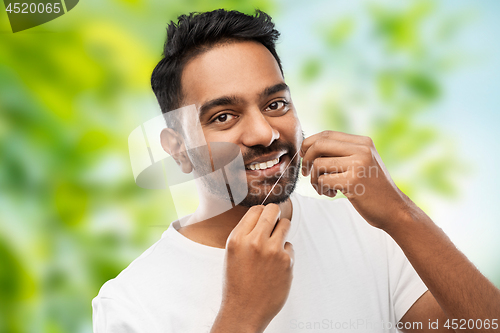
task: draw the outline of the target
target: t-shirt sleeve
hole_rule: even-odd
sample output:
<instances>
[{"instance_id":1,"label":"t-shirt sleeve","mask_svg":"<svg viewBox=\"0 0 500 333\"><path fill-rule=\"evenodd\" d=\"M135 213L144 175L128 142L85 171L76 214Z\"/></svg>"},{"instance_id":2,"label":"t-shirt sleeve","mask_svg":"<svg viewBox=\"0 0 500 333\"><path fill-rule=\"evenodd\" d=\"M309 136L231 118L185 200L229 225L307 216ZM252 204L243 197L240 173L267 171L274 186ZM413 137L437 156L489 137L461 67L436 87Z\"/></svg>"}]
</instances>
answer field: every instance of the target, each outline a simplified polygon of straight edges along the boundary
<instances>
[{"instance_id":1,"label":"t-shirt sleeve","mask_svg":"<svg viewBox=\"0 0 500 333\"><path fill-rule=\"evenodd\" d=\"M92 300L93 316L93 333L151 333L158 332L152 325L150 321L140 307L133 303L104 296L99 295Z\"/></svg>"},{"instance_id":2,"label":"t-shirt sleeve","mask_svg":"<svg viewBox=\"0 0 500 333\"><path fill-rule=\"evenodd\" d=\"M388 235L387 241L389 276L390 290L393 302L395 315L395 319L399 322L401 319L410 308L428 289L404 254L402 250L392 238Z\"/></svg>"}]
</instances>

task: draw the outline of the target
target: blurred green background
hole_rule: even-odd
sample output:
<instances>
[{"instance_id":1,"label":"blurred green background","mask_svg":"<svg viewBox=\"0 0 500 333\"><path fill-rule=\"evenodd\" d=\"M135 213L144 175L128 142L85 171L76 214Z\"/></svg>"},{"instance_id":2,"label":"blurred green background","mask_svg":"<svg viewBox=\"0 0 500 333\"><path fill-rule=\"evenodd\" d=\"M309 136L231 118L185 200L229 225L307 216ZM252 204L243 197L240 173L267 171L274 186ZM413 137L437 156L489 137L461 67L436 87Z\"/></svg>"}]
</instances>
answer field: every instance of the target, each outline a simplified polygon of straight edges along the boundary
<instances>
[{"instance_id":1,"label":"blurred green background","mask_svg":"<svg viewBox=\"0 0 500 333\"><path fill-rule=\"evenodd\" d=\"M258 7L272 15L282 35L278 50L283 62L286 77L307 136L328 129L372 136L377 148L399 187L426 210L488 278L500 286L499 205L497 166L499 161L499 131L500 44L495 37L500 31L497 19L500 7L495 1L342 1L202 1L82 0L71 12L47 24L15 34L11 32L3 4L0 11L0 332L91 332L91 300L104 282L114 277L142 252L156 241L176 215L168 191L144 190L135 185L129 161L127 139L131 131L160 112L149 84L151 71L160 59L167 22L184 13L209 10L221 7L251 13ZM298 191L307 195L315 195L306 178L301 180Z\"/></svg>"}]
</instances>

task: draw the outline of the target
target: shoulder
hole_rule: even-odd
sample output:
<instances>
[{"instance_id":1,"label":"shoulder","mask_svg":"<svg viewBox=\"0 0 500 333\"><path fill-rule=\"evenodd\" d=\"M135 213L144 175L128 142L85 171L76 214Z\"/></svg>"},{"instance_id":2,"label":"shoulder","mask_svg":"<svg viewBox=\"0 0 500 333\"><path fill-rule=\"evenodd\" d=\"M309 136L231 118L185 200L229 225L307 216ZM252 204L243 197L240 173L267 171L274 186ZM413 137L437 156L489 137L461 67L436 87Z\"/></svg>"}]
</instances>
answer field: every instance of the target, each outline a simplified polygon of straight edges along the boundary
<instances>
[{"instance_id":1,"label":"shoulder","mask_svg":"<svg viewBox=\"0 0 500 333\"><path fill-rule=\"evenodd\" d=\"M137 292L138 287L149 281L162 270L162 266L161 262L168 254L168 241L163 237L146 250L138 257L134 260L113 279L107 281L101 288L96 298L100 298L100 297L113 299L124 298L128 298Z\"/></svg>"},{"instance_id":2,"label":"shoulder","mask_svg":"<svg viewBox=\"0 0 500 333\"><path fill-rule=\"evenodd\" d=\"M158 332L155 322L145 306L151 292L149 286L154 286L153 279L148 279L148 277L154 276L153 272L155 265L152 263L156 262L155 255L157 249L161 242L160 240L148 249L140 256L136 259L116 277L106 282L100 289L97 296L92 301L93 332L121 332L125 330L128 332Z\"/></svg>"}]
</instances>

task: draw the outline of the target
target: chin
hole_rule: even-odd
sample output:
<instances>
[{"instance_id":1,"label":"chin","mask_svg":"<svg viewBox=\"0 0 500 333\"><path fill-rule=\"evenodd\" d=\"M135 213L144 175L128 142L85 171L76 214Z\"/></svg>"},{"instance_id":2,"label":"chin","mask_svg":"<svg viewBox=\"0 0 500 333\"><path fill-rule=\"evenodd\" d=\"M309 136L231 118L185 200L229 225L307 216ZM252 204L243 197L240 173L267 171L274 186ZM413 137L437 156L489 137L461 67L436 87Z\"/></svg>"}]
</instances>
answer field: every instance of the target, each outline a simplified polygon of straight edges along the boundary
<instances>
[{"instance_id":1,"label":"chin","mask_svg":"<svg viewBox=\"0 0 500 333\"><path fill-rule=\"evenodd\" d=\"M269 195L264 203L264 205L271 203L279 204L285 202L290 196L296 188L297 178L293 181L279 182L273 190L273 193ZM258 191L258 193L253 193L249 191L248 195L247 195L243 201L238 204L240 206L247 207L251 207L257 205L261 205L269 192Z\"/></svg>"}]
</instances>

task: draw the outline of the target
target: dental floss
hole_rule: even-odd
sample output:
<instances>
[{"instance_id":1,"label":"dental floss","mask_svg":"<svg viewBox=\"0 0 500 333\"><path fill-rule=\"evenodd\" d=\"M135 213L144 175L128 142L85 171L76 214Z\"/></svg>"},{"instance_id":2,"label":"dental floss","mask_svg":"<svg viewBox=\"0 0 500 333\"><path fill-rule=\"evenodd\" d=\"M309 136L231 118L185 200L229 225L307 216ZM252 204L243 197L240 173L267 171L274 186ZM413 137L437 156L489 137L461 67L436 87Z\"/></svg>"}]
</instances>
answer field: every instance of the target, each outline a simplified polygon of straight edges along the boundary
<instances>
[{"instance_id":1,"label":"dental floss","mask_svg":"<svg viewBox=\"0 0 500 333\"><path fill-rule=\"evenodd\" d=\"M272 192L274 188L285 173L285 171L286 171L293 160L297 155L299 153L300 149L299 149L291 159L290 161L283 172L275 183L272 187L268 194L267 194L265 198L261 204L262 206L264 203Z\"/></svg>"}]
</instances>

